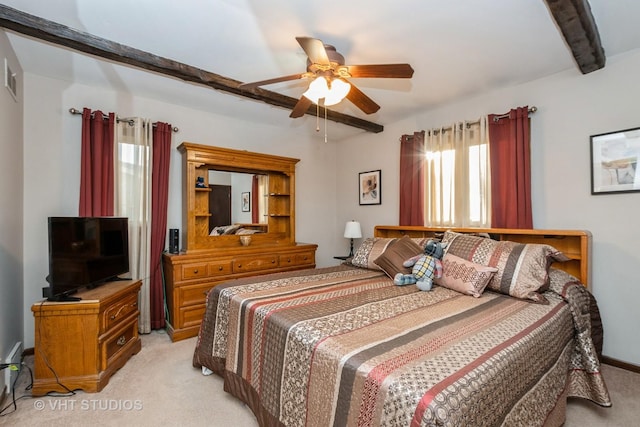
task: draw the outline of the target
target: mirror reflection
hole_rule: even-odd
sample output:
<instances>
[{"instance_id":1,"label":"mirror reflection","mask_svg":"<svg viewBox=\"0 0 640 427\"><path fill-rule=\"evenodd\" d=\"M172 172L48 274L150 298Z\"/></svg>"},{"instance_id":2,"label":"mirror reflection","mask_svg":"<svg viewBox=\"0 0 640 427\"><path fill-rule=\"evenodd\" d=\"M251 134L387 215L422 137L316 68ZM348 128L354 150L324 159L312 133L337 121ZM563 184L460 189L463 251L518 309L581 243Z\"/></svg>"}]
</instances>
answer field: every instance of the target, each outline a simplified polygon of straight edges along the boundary
<instances>
[{"instance_id":1,"label":"mirror reflection","mask_svg":"<svg viewBox=\"0 0 640 427\"><path fill-rule=\"evenodd\" d=\"M268 232L267 203L268 175L264 174L233 172L214 170L208 170L208 184L211 191L209 195L209 226L210 236L215 236L237 234L251 234Z\"/></svg>"}]
</instances>

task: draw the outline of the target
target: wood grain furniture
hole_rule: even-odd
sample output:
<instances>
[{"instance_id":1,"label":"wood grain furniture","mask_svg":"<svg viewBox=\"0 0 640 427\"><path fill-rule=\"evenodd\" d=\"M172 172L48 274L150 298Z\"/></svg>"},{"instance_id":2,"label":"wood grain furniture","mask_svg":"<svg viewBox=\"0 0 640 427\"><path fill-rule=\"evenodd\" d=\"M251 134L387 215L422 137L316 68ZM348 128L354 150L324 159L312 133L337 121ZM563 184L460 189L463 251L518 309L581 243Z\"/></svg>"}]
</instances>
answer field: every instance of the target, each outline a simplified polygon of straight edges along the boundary
<instances>
[{"instance_id":1,"label":"wood grain furniture","mask_svg":"<svg viewBox=\"0 0 640 427\"><path fill-rule=\"evenodd\" d=\"M298 244L293 245L266 247L251 246L233 249L212 250L193 254L164 254L166 294L169 316L166 329L173 342L198 335L205 308L206 294L218 284L239 278L277 272L297 270L315 267L315 252L318 246L314 244Z\"/></svg>"},{"instance_id":2,"label":"wood grain furniture","mask_svg":"<svg viewBox=\"0 0 640 427\"><path fill-rule=\"evenodd\" d=\"M386 258L401 265L406 258L398 255L399 248L412 247L419 252L426 240L442 230L423 227L376 226L375 237L363 241L349 264L244 280L215 288L209 297L193 359L194 368L206 367L223 378L225 391L244 401L255 414L259 425L292 425L300 422L315 425L501 425L560 426L564 423L567 397L579 397L608 408L611 404L592 340L586 332L593 326L589 291L577 279L585 280L581 266L588 266L590 233L581 231L474 229L443 235L448 250L443 259L443 276L430 291L422 291L415 285L397 286L375 261ZM539 297L520 293L521 289L533 286ZM454 281L474 285L475 295ZM562 246L571 256L565 258L552 243ZM550 268L549 258L566 260ZM486 233L493 238L467 234ZM566 273L577 270L578 278Z\"/></svg>"},{"instance_id":3,"label":"wood grain furniture","mask_svg":"<svg viewBox=\"0 0 640 427\"><path fill-rule=\"evenodd\" d=\"M183 167L183 227L182 251L178 254L164 254L163 259L168 316L166 329L173 342L197 335L204 311L207 292L218 284L234 279L277 272L314 268L317 245L295 242L295 167L299 160L291 158L184 142L178 148L182 155ZM240 173L266 177L266 189L260 210L265 215L258 224L239 222L232 224L253 231L250 244L243 247L237 234L211 235L210 224L211 219L209 178L210 172ZM250 187L240 191L251 191Z\"/></svg>"},{"instance_id":4,"label":"wood grain furniture","mask_svg":"<svg viewBox=\"0 0 640 427\"><path fill-rule=\"evenodd\" d=\"M33 304L31 309L35 319L34 376L32 395L39 396L52 392L66 392L79 389L89 392L97 392L103 389L112 375L126 363L130 357L139 352L141 348L141 342L138 335L138 295L141 285L140 280L127 280L107 283L93 289L81 291L74 295L83 299L73 302L50 302L45 300Z\"/></svg>"},{"instance_id":5,"label":"wood grain furniture","mask_svg":"<svg viewBox=\"0 0 640 427\"><path fill-rule=\"evenodd\" d=\"M177 147L182 154L183 178L183 230L182 251L187 252L202 250L238 247L239 237L235 235L210 236L209 221L211 214L209 207L209 171L219 171L253 173L267 176L268 186L266 206L267 216L266 222L261 227L266 226L268 232L252 235L252 245L270 245L295 244L295 167L299 159L291 158L184 142ZM202 178L205 188L195 186L196 178Z\"/></svg>"}]
</instances>

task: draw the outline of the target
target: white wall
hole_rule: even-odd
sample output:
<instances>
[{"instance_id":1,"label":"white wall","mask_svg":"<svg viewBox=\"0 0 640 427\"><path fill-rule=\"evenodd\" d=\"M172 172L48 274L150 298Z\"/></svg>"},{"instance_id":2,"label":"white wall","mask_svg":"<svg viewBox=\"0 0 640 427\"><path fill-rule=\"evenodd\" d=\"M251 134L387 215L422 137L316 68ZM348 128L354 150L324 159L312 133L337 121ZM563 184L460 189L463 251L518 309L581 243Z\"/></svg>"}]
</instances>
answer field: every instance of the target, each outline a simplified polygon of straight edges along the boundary
<instances>
[{"instance_id":1,"label":"white wall","mask_svg":"<svg viewBox=\"0 0 640 427\"><path fill-rule=\"evenodd\" d=\"M23 78L21 68L4 31L0 31L0 119L0 191L0 359L3 363L17 341L23 341L23 236L23 165L22 132ZM17 102L4 86L4 61L6 57L11 71L17 75ZM4 389L4 371L0 376L0 394Z\"/></svg>"},{"instance_id":2,"label":"white wall","mask_svg":"<svg viewBox=\"0 0 640 427\"><path fill-rule=\"evenodd\" d=\"M273 109L274 125L251 124L233 117L215 115L109 89L87 86L26 74L24 146L26 162L23 174L11 175L24 177L24 220L26 225L24 236L24 330L26 346L33 346L33 320L30 308L33 303L41 298L41 288L46 285L45 277L48 273L47 256L47 217L57 215L77 215L78 209L81 117L68 112L69 107L99 109L105 112L113 111L122 117L137 116L168 122L180 129L173 139L174 148L184 141L293 157L300 159L296 169L296 236L298 241L318 243L317 265L324 266L334 264L336 236L332 232L335 228L335 143L325 144L313 131L313 125L282 127L282 121L290 122L286 110ZM176 148L171 159L168 219L167 229L182 227L182 159ZM228 96L212 90L212 96ZM306 188L316 188L314 192L303 191ZM317 182L327 183L317 187Z\"/></svg>"},{"instance_id":3,"label":"white wall","mask_svg":"<svg viewBox=\"0 0 640 427\"><path fill-rule=\"evenodd\" d=\"M337 217L341 220L356 219L362 222L364 236L371 235L374 224L398 224L398 199L399 135L448 124L458 120L473 120L488 113L504 113L514 106L537 106L538 112L532 115L532 198L534 227L545 229L586 229L593 233L592 290L599 303L604 326L604 355L640 366L640 342L637 331L640 326L637 292L640 285L636 269L640 262L639 246L640 230L637 221L640 210L640 193L590 195L590 135L640 126L638 103L640 99L640 50L608 59L604 69L583 76L574 69L533 82L493 92L418 114L409 120L386 127L384 134L359 136L338 146L338 182L348 184L340 187ZM355 189L357 172L382 168L382 206L358 206Z\"/></svg>"}]
</instances>

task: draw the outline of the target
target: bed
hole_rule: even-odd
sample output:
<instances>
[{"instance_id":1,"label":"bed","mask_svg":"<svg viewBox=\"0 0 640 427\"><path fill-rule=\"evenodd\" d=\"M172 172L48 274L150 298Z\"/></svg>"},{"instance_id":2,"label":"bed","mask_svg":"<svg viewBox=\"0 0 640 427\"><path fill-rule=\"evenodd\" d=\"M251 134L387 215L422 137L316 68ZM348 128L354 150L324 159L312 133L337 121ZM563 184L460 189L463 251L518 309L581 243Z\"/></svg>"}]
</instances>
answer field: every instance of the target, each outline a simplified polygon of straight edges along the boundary
<instances>
[{"instance_id":1,"label":"bed","mask_svg":"<svg viewBox=\"0 0 640 427\"><path fill-rule=\"evenodd\" d=\"M567 397L578 397L608 408L612 404L598 362L598 344L594 342L594 300L587 289L590 234L579 231L505 230L377 226L373 238L364 239L351 261L337 266L242 279L216 286L207 296L207 305L193 357L194 367L223 376L225 390L248 404L261 426L424 426L563 425ZM446 244L443 278L428 293L411 286L395 286L389 269L402 267L396 261L434 237ZM476 297L470 290L482 288Z\"/></svg>"}]
</instances>

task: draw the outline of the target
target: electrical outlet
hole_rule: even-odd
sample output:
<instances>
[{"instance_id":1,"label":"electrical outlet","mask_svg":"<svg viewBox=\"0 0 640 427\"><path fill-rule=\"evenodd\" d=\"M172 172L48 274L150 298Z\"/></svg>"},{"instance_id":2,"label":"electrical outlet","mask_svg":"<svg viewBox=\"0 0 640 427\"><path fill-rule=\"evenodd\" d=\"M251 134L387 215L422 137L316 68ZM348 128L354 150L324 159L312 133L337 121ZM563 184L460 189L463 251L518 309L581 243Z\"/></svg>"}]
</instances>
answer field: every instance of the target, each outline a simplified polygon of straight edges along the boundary
<instances>
[{"instance_id":1,"label":"electrical outlet","mask_svg":"<svg viewBox=\"0 0 640 427\"><path fill-rule=\"evenodd\" d=\"M3 363L11 364L15 365L4 370L5 380L5 384L9 393L12 390L13 384L18 374L20 368L20 364L23 350L22 342L17 342Z\"/></svg>"}]
</instances>

